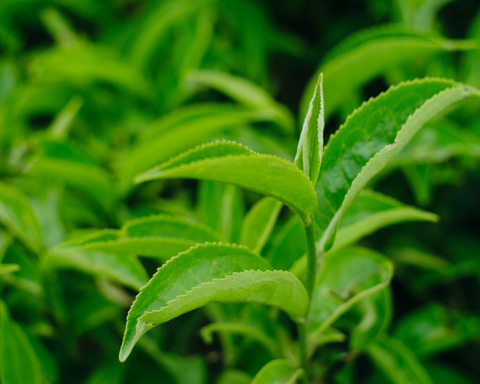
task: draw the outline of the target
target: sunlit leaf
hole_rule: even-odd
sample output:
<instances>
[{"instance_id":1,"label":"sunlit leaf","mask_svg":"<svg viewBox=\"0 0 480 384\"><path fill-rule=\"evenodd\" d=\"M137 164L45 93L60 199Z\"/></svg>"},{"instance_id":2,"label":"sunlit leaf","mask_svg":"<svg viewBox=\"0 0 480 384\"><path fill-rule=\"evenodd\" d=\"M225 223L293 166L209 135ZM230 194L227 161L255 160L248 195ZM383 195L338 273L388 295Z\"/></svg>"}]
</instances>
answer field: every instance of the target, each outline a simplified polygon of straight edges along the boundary
<instances>
[{"instance_id":1,"label":"sunlit leaf","mask_svg":"<svg viewBox=\"0 0 480 384\"><path fill-rule=\"evenodd\" d=\"M253 380L251 384L295 384L303 373L303 369L295 369L291 366L287 360L281 359L271 361L263 367L257 374Z\"/></svg>"}]
</instances>

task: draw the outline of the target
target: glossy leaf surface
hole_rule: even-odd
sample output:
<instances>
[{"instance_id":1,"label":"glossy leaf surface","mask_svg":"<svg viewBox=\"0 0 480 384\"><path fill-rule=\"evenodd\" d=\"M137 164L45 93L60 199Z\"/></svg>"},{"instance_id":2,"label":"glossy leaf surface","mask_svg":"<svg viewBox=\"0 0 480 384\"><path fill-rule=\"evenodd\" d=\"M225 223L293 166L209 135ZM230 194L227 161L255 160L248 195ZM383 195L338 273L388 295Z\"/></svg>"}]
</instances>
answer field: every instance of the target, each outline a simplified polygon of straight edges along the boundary
<instances>
[{"instance_id":1,"label":"glossy leaf surface","mask_svg":"<svg viewBox=\"0 0 480 384\"><path fill-rule=\"evenodd\" d=\"M268 263L258 255L243 247L217 244L209 244L198 246L173 258L161 267L137 297L128 315L126 330L119 360L125 360L140 337L152 327L213 301L222 302L255 302L278 306L288 312L294 318L304 315L308 304L308 296L301 282L288 272L260 272L269 269ZM254 268L259 271L243 271Z\"/></svg>"},{"instance_id":2,"label":"glossy leaf surface","mask_svg":"<svg viewBox=\"0 0 480 384\"><path fill-rule=\"evenodd\" d=\"M339 219L347 206L372 177L380 171L402 148L427 121L450 106L472 95L479 96L479 92L469 87L444 80L426 79L404 83L369 101L351 115L344 124L330 140L325 149L318 182L316 186L319 208L315 217L321 233L320 249L326 251L332 246Z\"/></svg>"},{"instance_id":3,"label":"glossy leaf surface","mask_svg":"<svg viewBox=\"0 0 480 384\"><path fill-rule=\"evenodd\" d=\"M227 142L218 142L198 147L179 156L138 176L135 182L141 182L158 179L177 178L189 178L218 181L231 184L274 197L294 209L304 222L308 221L308 215L315 213L317 206L315 192L309 179L291 163L274 156L252 153L247 153L248 149L238 144ZM244 153L239 155L238 151Z\"/></svg>"},{"instance_id":4,"label":"glossy leaf surface","mask_svg":"<svg viewBox=\"0 0 480 384\"><path fill-rule=\"evenodd\" d=\"M324 113L323 82L323 76L321 73L315 87L313 95L309 105L298 144L298 148L295 158L295 164L309 177L314 185L317 181L320 168L323 150L323 133L325 124Z\"/></svg>"}]
</instances>

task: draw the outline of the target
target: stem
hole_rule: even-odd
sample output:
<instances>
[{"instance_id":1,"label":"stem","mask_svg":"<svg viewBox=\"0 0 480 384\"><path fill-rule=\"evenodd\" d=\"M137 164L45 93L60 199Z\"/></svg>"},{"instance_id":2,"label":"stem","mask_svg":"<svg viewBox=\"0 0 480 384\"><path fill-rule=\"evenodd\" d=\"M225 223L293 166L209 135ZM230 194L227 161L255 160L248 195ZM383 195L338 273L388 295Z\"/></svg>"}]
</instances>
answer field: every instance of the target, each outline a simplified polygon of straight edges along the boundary
<instances>
[{"instance_id":1,"label":"stem","mask_svg":"<svg viewBox=\"0 0 480 384\"><path fill-rule=\"evenodd\" d=\"M305 285L310 298L312 297L315 281L316 280L317 264L315 238L315 227L314 218L310 216L310 223L305 228L307 248L307 262L306 281ZM308 384L308 358L307 343L308 321L306 320L299 325L299 337L300 345L301 363L304 370L303 379L303 384Z\"/></svg>"},{"instance_id":2,"label":"stem","mask_svg":"<svg viewBox=\"0 0 480 384\"><path fill-rule=\"evenodd\" d=\"M313 218L311 218L311 223L305 227L307 251L307 261L306 284L306 288L311 299L313 291L316 275L316 271L317 261L316 257L315 236L315 226Z\"/></svg>"}]
</instances>

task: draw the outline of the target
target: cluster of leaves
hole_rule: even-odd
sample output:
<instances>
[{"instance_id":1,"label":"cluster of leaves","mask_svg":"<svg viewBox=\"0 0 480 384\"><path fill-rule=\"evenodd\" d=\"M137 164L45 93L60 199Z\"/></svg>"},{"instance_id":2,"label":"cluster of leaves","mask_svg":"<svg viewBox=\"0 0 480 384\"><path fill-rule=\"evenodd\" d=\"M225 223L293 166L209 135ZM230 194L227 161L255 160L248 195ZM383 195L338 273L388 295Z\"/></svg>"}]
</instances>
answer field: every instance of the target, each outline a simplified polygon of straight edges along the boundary
<instances>
[{"instance_id":1,"label":"cluster of leaves","mask_svg":"<svg viewBox=\"0 0 480 384\"><path fill-rule=\"evenodd\" d=\"M299 107L299 131L291 110L271 97L277 79L270 75L268 57L274 53L299 60L307 57L303 39L275 28L264 3L242 0L173 0L145 2L50 1L31 0L24 2L7 1L0 3L0 152L0 384L47 383L194 383L294 383L299 382L424 384L475 383L480 375L475 357L480 353L480 301L470 293L480 288L480 243L471 223L478 224L480 133L478 118L480 75L480 14L474 18L466 40L444 38L436 14L449 0L399 1L386 9L377 1L366 2L376 15L401 23L380 25L355 32L325 55L305 90ZM362 104L366 90L381 83L385 91ZM345 36L350 31L332 29L332 33Z\"/></svg>"}]
</instances>

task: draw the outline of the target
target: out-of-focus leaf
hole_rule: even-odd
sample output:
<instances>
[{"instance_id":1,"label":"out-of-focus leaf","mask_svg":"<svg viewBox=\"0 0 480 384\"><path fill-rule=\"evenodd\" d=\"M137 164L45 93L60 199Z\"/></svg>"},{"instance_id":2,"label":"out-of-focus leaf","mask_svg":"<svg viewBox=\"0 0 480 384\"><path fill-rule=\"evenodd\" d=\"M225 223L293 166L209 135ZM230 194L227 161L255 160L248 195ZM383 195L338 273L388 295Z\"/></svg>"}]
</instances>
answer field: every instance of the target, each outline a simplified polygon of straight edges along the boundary
<instances>
[{"instance_id":1,"label":"out-of-focus leaf","mask_svg":"<svg viewBox=\"0 0 480 384\"><path fill-rule=\"evenodd\" d=\"M433 384L433 383L426 370L409 349L398 340L392 337L385 337L384 339L373 342L368 345L366 349L367 354L370 356L375 364L389 380L392 384Z\"/></svg>"},{"instance_id":2,"label":"out-of-focus leaf","mask_svg":"<svg viewBox=\"0 0 480 384\"><path fill-rule=\"evenodd\" d=\"M476 384L476 379L469 375L462 369L456 369L450 366L443 361L441 362L435 362L429 361L424 364L429 374L432 379L433 383L438 384L448 384L452 383L459 384Z\"/></svg>"},{"instance_id":3,"label":"out-of-focus leaf","mask_svg":"<svg viewBox=\"0 0 480 384\"><path fill-rule=\"evenodd\" d=\"M25 194L16 188L2 183L0 183L0 219L4 225L28 247L35 252L39 252L42 247L42 230L30 202Z\"/></svg>"},{"instance_id":4,"label":"out-of-focus leaf","mask_svg":"<svg viewBox=\"0 0 480 384\"><path fill-rule=\"evenodd\" d=\"M292 134L294 130L294 120L288 109L284 106L278 103L265 91L261 88L245 79L225 73L214 71L200 70L202 71L190 71L186 77L186 80L216 89L224 93L233 99L250 107L261 112L265 117L278 123L285 133Z\"/></svg>"},{"instance_id":5,"label":"out-of-focus leaf","mask_svg":"<svg viewBox=\"0 0 480 384\"><path fill-rule=\"evenodd\" d=\"M474 338L480 337L480 321L475 317L465 316L448 310L444 307L438 304L431 304L409 314L401 320L395 329L393 335L398 339L420 358L424 358L437 353L454 348L461 345Z\"/></svg>"},{"instance_id":6,"label":"out-of-focus leaf","mask_svg":"<svg viewBox=\"0 0 480 384\"><path fill-rule=\"evenodd\" d=\"M283 204L276 200L269 197L264 197L255 204L248 213L243 221L242 230L240 237L240 243L255 251L260 253L262 249L269 237L272 231Z\"/></svg>"},{"instance_id":7,"label":"out-of-focus leaf","mask_svg":"<svg viewBox=\"0 0 480 384\"><path fill-rule=\"evenodd\" d=\"M56 41L60 46L67 47L74 44L78 42L78 38L66 19L59 11L54 8L46 8L40 13L40 17L43 22L45 26Z\"/></svg>"},{"instance_id":8,"label":"out-of-focus leaf","mask_svg":"<svg viewBox=\"0 0 480 384\"><path fill-rule=\"evenodd\" d=\"M308 304L308 296L304 287L291 273L279 271L265 272L269 267L268 263L258 255L243 247L217 244L209 244L198 246L173 258L161 267L150 281L141 291L129 312L124 339L120 353L120 360L125 361L133 347L142 335L155 326L213 301L220 302L255 302L278 306L288 312L294 319L305 314ZM244 271L248 269L257 269L257 271ZM181 281L182 287L177 283Z\"/></svg>"},{"instance_id":9,"label":"out-of-focus leaf","mask_svg":"<svg viewBox=\"0 0 480 384\"><path fill-rule=\"evenodd\" d=\"M302 130L295 159L295 163L310 179L314 185L317 181L320 169L323 151L323 133L325 124L324 115L323 80L323 76L321 73L314 90L305 119Z\"/></svg>"},{"instance_id":10,"label":"out-of-focus leaf","mask_svg":"<svg viewBox=\"0 0 480 384\"><path fill-rule=\"evenodd\" d=\"M352 203L345 211L339 224L339 228L336 237L332 250L338 249L352 244L364 237L384 227L394 224L407 221L422 221L437 222L439 219L437 215L403 204L397 200L379 193L368 190L364 190L352 202Z\"/></svg>"},{"instance_id":11,"label":"out-of-focus leaf","mask_svg":"<svg viewBox=\"0 0 480 384\"><path fill-rule=\"evenodd\" d=\"M57 362L51 352L44 345L39 339L30 336L29 340L32 347L39 362L43 380L50 384L54 384L58 382L59 376L59 371L58 367Z\"/></svg>"},{"instance_id":12,"label":"out-of-focus leaf","mask_svg":"<svg viewBox=\"0 0 480 384\"><path fill-rule=\"evenodd\" d=\"M212 323L204 327L199 331L204 341L209 344L213 342L213 338L212 334L215 332L220 333L239 334L256 341L260 343L274 356L278 353L278 346L276 341L259 329L251 325L244 323L222 322Z\"/></svg>"},{"instance_id":13,"label":"out-of-focus leaf","mask_svg":"<svg viewBox=\"0 0 480 384\"><path fill-rule=\"evenodd\" d=\"M137 289L144 285L148 278L148 276L143 266L134 255L126 253L116 252L91 251L84 246L70 246L62 244L49 249L43 260L44 267L49 268L73 268L96 276L109 278L117 281L127 286Z\"/></svg>"},{"instance_id":14,"label":"out-of-focus leaf","mask_svg":"<svg viewBox=\"0 0 480 384\"><path fill-rule=\"evenodd\" d=\"M113 205L113 189L111 181L111 177L108 172L96 165L94 161L70 144L46 140L42 144L42 155L33 161L28 171L29 175L65 183L86 193L99 202L107 211Z\"/></svg>"},{"instance_id":15,"label":"out-of-focus leaf","mask_svg":"<svg viewBox=\"0 0 480 384\"><path fill-rule=\"evenodd\" d=\"M322 252L328 250L333 244L339 221L345 209L364 186L376 174L392 159L424 124L450 106L471 96L480 96L480 92L470 87L444 80L434 79L425 79L405 83L393 88L366 103L349 117L346 122L329 141L325 149L319 179L316 186L319 206L315 218L320 230L319 248Z\"/></svg>"},{"instance_id":16,"label":"out-of-focus leaf","mask_svg":"<svg viewBox=\"0 0 480 384\"><path fill-rule=\"evenodd\" d=\"M57 115L52 123L49 128L50 133L53 138L62 139L66 138L73 122L75 118L83 103L83 99L77 95L71 99L68 103Z\"/></svg>"},{"instance_id":17,"label":"out-of-focus leaf","mask_svg":"<svg viewBox=\"0 0 480 384\"><path fill-rule=\"evenodd\" d=\"M298 218L294 216L287 221L273 239L267 258L271 261L273 268L284 270L289 270L295 262L297 260L306 253L306 243L304 229Z\"/></svg>"},{"instance_id":18,"label":"out-of-focus leaf","mask_svg":"<svg viewBox=\"0 0 480 384\"><path fill-rule=\"evenodd\" d=\"M383 26L374 27L354 33L327 55L317 72L312 78L306 88L302 99L300 116L305 116L310 98L320 73L324 75L325 117L330 116L344 100L350 97L351 93L378 75L384 73L390 68L399 66L422 57L427 59L435 54L443 51L472 50L478 48L478 43L473 40L449 40L436 35L417 32L403 26Z\"/></svg>"},{"instance_id":19,"label":"out-of-focus leaf","mask_svg":"<svg viewBox=\"0 0 480 384\"><path fill-rule=\"evenodd\" d=\"M40 365L34 350L23 330L12 320L4 303L0 301L0 377L3 384L42 384L42 379Z\"/></svg>"},{"instance_id":20,"label":"out-of-focus leaf","mask_svg":"<svg viewBox=\"0 0 480 384\"><path fill-rule=\"evenodd\" d=\"M131 187L133 179L137 174L182 152L194 146L207 142L226 128L244 125L245 123L264 120L258 112L231 105L200 104L191 106L183 107L167 115L149 126L142 135L138 143L134 144L118 168L118 172L121 178L123 187L126 192Z\"/></svg>"},{"instance_id":21,"label":"out-of-focus leaf","mask_svg":"<svg viewBox=\"0 0 480 384\"><path fill-rule=\"evenodd\" d=\"M124 380L123 381L123 376L124 366L118 362L112 362L110 363L102 364L94 371L84 383L85 384L103 384L108 382L110 384L122 384Z\"/></svg>"},{"instance_id":22,"label":"out-of-focus leaf","mask_svg":"<svg viewBox=\"0 0 480 384\"><path fill-rule=\"evenodd\" d=\"M0 264L0 275L11 273L19 270L20 268L21 267L17 264Z\"/></svg>"},{"instance_id":23,"label":"out-of-focus leaf","mask_svg":"<svg viewBox=\"0 0 480 384\"><path fill-rule=\"evenodd\" d=\"M386 288L389 284L393 274L393 264L383 256L373 251L357 247L353 247L331 253L324 257L312 298L309 314L309 332L308 341L310 354L314 351L323 333L338 319L362 299L379 291Z\"/></svg>"},{"instance_id":24,"label":"out-of-focus leaf","mask_svg":"<svg viewBox=\"0 0 480 384\"><path fill-rule=\"evenodd\" d=\"M257 374L253 380L251 384L295 384L304 371L301 369L294 369L287 360L281 359L270 361L270 362L263 367Z\"/></svg>"},{"instance_id":25,"label":"out-of-focus leaf","mask_svg":"<svg viewBox=\"0 0 480 384\"><path fill-rule=\"evenodd\" d=\"M232 369L228 369L222 373L216 384L251 384L252 382L252 377L241 371L236 370Z\"/></svg>"},{"instance_id":26,"label":"out-of-focus leaf","mask_svg":"<svg viewBox=\"0 0 480 384\"><path fill-rule=\"evenodd\" d=\"M202 146L186 152L172 159L165 163L137 176L136 182L142 182L156 179L177 178L189 178L218 181L235 185L276 198L292 208L300 217L305 224L309 221L309 216L315 212L317 207L317 200L310 180L291 163L273 156L257 154L238 144L231 142L218 142Z\"/></svg>"}]
</instances>

